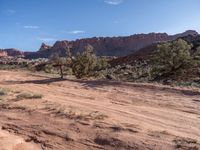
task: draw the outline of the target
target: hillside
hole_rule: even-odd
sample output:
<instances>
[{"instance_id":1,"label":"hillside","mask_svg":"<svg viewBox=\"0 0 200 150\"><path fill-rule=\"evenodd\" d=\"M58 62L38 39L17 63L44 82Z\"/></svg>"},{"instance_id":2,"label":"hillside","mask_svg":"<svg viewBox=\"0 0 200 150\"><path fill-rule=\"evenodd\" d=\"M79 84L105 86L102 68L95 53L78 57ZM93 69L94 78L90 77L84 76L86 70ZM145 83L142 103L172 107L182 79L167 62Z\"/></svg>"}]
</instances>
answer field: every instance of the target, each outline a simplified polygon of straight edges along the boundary
<instances>
[{"instance_id":1,"label":"hillside","mask_svg":"<svg viewBox=\"0 0 200 150\"><path fill-rule=\"evenodd\" d=\"M68 40L61 41L57 41L52 47L47 45L43 43L40 48L39 51L30 53L25 53L26 58L47 58L53 54L54 53L58 53L62 56L64 56L68 47L70 47L73 54L77 54L75 53L80 52L84 49L85 46L89 45L93 46L95 54L99 56L125 56L134 52L144 47L145 47L154 43L173 40L179 37L185 36L188 35L194 35L199 34L195 31L190 30L183 33L175 35L169 35L165 33L159 33L139 34L133 35L125 37L102 37L96 38L98 37L83 39L79 39L75 41L66 41Z\"/></svg>"},{"instance_id":2,"label":"hillside","mask_svg":"<svg viewBox=\"0 0 200 150\"><path fill-rule=\"evenodd\" d=\"M154 43L154 44L147 46L139 50L138 51L126 56L117 58L113 60L110 62L112 66L126 64L130 64L128 65L134 64L135 61L139 61L143 60L142 61L151 59L152 56L157 48L158 43ZM188 36L184 36L180 38L186 41L193 46L192 49L193 51L190 53L194 53L197 47L200 46L200 35L186 35Z\"/></svg>"},{"instance_id":3,"label":"hillside","mask_svg":"<svg viewBox=\"0 0 200 150\"><path fill-rule=\"evenodd\" d=\"M141 49L147 46L151 45L155 43L174 40L175 39L179 37L181 37L189 35L195 35L199 34L197 32L192 30L191 30L186 31L186 32L174 35L169 35L165 33L157 33L141 34L137 34L129 36L121 37L98 37L82 39L79 39L75 41L69 41L65 40L61 41L57 41L53 46L50 46L44 43L43 42L39 50L35 52L26 52L12 48L8 49L0 49L0 56L3 57L10 56L14 57L17 56L24 57L28 59L37 58L46 58L50 57L53 53L58 53L62 56L64 56L68 47L70 47L73 54L77 54L75 53L80 52L84 49L85 46L89 45L93 46L95 54L99 56L118 56L116 57L124 56L128 55Z\"/></svg>"},{"instance_id":4,"label":"hillside","mask_svg":"<svg viewBox=\"0 0 200 150\"><path fill-rule=\"evenodd\" d=\"M139 50L131 54L126 56L113 59L109 61L110 67L97 73L97 77L103 77L114 80L126 81L137 82L157 82L165 84L176 85L180 85L191 86L191 85L200 87L200 35L188 35L171 41L155 43ZM160 45L162 48L160 49Z\"/></svg>"},{"instance_id":5,"label":"hillside","mask_svg":"<svg viewBox=\"0 0 200 150\"><path fill-rule=\"evenodd\" d=\"M129 36L123 37L102 37L96 38L98 37L83 39L79 39L75 41L68 41L66 40L62 41L58 41L52 46L47 45L43 42L40 48L37 52L23 52L23 51L12 48L8 49L0 49L0 56L22 56L26 58L32 59L33 58L47 58L53 54L54 53L58 53L62 56L64 56L68 47L71 47L71 50L73 54L75 54L83 50L85 46L89 44L93 46L95 54L99 56L125 56L135 52L151 44L160 42L169 41L176 39L176 38L185 36L190 35L195 35L199 34L195 31L189 30L185 32L180 34L173 35L169 35L165 33L157 33L141 34L137 34Z\"/></svg>"},{"instance_id":6,"label":"hillside","mask_svg":"<svg viewBox=\"0 0 200 150\"><path fill-rule=\"evenodd\" d=\"M11 49L0 49L0 55L1 57L12 56L12 57L19 56L24 56L24 52L13 48L9 48Z\"/></svg>"}]
</instances>

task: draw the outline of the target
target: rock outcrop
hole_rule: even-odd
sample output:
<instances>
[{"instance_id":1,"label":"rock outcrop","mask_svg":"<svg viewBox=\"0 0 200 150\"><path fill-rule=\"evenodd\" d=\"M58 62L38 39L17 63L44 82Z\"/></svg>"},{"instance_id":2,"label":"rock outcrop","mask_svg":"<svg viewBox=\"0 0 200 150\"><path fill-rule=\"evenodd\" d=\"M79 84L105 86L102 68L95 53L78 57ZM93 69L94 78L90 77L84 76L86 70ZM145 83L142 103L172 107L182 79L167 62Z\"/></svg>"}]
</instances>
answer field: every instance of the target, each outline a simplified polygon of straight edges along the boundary
<instances>
[{"instance_id":1,"label":"rock outcrop","mask_svg":"<svg viewBox=\"0 0 200 150\"><path fill-rule=\"evenodd\" d=\"M40 57L46 58L50 56L54 53L58 53L62 56L66 55L65 54L66 49L70 46L72 50L72 53L75 54L82 51L86 45L90 44L94 49L94 53L95 51L96 55L103 56L125 56L132 53L137 51L138 50L154 43L162 42L167 41L173 40L180 37L188 35L195 35L199 34L195 31L189 30L185 32L180 34L173 35L169 35L165 33L157 33L141 34L137 34L129 36L123 37L98 37L82 39L79 39L75 41L68 41L66 40L62 41L58 41L51 47L47 47L47 46L43 44L42 47L42 51L41 48L38 52L32 53L30 53L25 56L28 58L42 58Z\"/></svg>"},{"instance_id":2,"label":"rock outcrop","mask_svg":"<svg viewBox=\"0 0 200 150\"><path fill-rule=\"evenodd\" d=\"M134 65L135 61L148 60L151 58L155 51L157 46L157 43L153 43L155 44L150 45L139 50L138 51L133 53L126 56L117 58L110 61L111 66L124 65L122 64ZM200 35L196 34L191 35L190 33L189 35L185 36L182 37L182 35L180 38L186 41L187 43L188 41L188 44L192 45L192 48L191 53L195 53L195 49L196 51L197 47L200 47Z\"/></svg>"},{"instance_id":3,"label":"rock outcrop","mask_svg":"<svg viewBox=\"0 0 200 150\"><path fill-rule=\"evenodd\" d=\"M4 49L0 51L2 52L6 52L1 54L3 56L7 55L10 56L20 56L30 59L35 58L33 59L40 58L46 58L50 57L53 53L57 53L61 56L65 56L67 48L71 48L73 54L77 54L75 53L80 52L84 49L85 46L89 45L93 46L95 54L99 56L117 56L119 57L128 55L133 53L147 46L151 45L155 43L173 40L177 38L185 36L190 35L194 36L199 34L195 31L189 30L185 32L180 34L173 35L169 35L165 33L157 33L141 34L137 34L129 36L121 37L99 37L80 39L73 41L66 41L68 40L61 41L57 41L52 47L43 43L42 44L40 48L37 52L24 52L14 49Z\"/></svg>"},{"instance_id":4,"label":"rock outcrop","mask_svg":"<svg viewBox=\"0 0 200 150\"><path fill-rule=\"evenodd\" d=\"M0 51L0 58L5 57L9 56L8 55L7 52L3 51Z\"/></svg>"},{"instance_id":5,"label":"rock outcrop","mask_svg":"<svg viewBox=\"0 0 200 150\"><path fill-rule=\"evenodd\" d=\"M44 43L43 42L39 50L39 51L43 51L47 50L51 48L51 46L47 45Z\"/></svg>"},{"instance_id":6,"label":"rock outcrop","mask_svg":"<svg viewBox=\"0 0 200 150\"><path fill-rule=\"evenodd\" d=\"M24 57L24 52L21 51L13 48L9 48L11 49L0 49L0 53L6 56L19 57Z\"/></svg>"}]
</instances>

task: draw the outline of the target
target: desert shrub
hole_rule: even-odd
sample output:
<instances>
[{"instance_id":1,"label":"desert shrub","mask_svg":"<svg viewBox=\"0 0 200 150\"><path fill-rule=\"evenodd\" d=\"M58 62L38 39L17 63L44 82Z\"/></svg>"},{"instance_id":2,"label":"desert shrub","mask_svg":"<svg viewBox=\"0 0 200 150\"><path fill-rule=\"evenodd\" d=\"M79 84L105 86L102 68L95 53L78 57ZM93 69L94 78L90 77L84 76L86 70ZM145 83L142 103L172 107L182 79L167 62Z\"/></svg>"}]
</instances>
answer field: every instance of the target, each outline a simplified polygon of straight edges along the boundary
<instances>
[{"instance_id":1,"label":"desert shrub","mask_svg":"<svg viewBox=\"0 0 200 150\"><path fill-rule=\"evenodd\" d=\"M26 93L22 93L16 96L17 101L18 100L27 99L40 99L44 96L42 94L38 94Z\"/></svg>"},{"instance_id":2,"label":"desert shrub","mask_svg":"<svg viewBox=\"0 0 200 150\"><path fill-rule=\"evenodd\" d=\"M87 76L95 69L97 62L97 57L94 55L92 46L86 46L83 52L81 53L77 53L77 54L74 58L73 60L72 58L72 66L71 64L72 70L74 74L77 78L81 78L85 76Z\"/></svg>"},{"instance_id":3,"label":"desert shrub","mask_svg":"<svg viewBox=\"0 0 200 150\"><path fill-rule=\"evenodd\" d=\"M195 82L176 82L175 85L177 86L186 87L190 86L195 87L200 87L200 84L199 84Z\"/></svg>"},{"instance_id":4,"label":"desert shrub","mask_svg":"<svg viewBox=\"0 0 200 150\"><path fill-rule=\"evenodd\" d=\"M192 64L192 58L190 53L191 47L191 45L188 45L187 42L181 39L179 39L172 42L166 42L162 44L158 45L157 50L152 60L152 67L151 74L153 79L157 79L169 77L171 75L175 75L179 74L185 69L191 66Z\"/></svg>"},{"instance_id":5,"label":"desert shrub","mask_svg":"<svg viewBox=\"0 0 200 150\"><path fill-rule=\"evenodd\" d=\"M36 71L43 71L47 64L45 63L40 63L34 66L34 67Z\"/></svg>"},{"instance_id":6,"label":"desert shrub","mask_svg":"<svg viewBox=\"0 0 200 150\"><path fill-rule=\"evenodd\" d=\"M7 91L5 89L1 88L0 89L0 96L3 96L7 94Z\"/></svg>"},{"instance_id":7,"label":"desert shrub","mask_svg":"<svg viewBox=\"0 0 200 150\"><path fill-rule=\"evenodd\" d=\"M36 71L36 69L34 65L30 63L30 64L27 65L27 69L31 71Z\"/></svg>"},{"instance_id":8,"label":"desert shrub","mask_svg":"<svg viewBox=\"0 0 200 150\"><path fill-rule=\"evenodd\" d=\"M195 52L194 55L194 59L198 61L200 61L200 47L198 47Z\"/></svg>"},{"instance_id":9,"label":"desert shrub","mask_svg":"<svg viewBox=\"0 0 200 150\"><path fill-rule=\"evenodd\" d=\"M110 67L109 66L108 62L105 57L101 57L97 58L97 63L95 69L96 70L102 70L108 68L106 67Z\"/></svg>"},{"instance_id":10,"label":"desert shrub","mask_svg":"<svg viewBox=\"0 0 200 150\"><path fill-rule=\"evenodd\" d=\"M48 64L44 66L44 72L47 73L52 73L53 71L53 66L50 64Z\"/></svg>"},{"instance_id":11,"label":"desert shrub","mask_svg":"<svg viewBox=\"0 0 200 150\"><path fill-rule=\"evenodd\" d=\"M59 68L60 72L60 77L63 78L64 77L63 70L64 65L66 65L66 58L64 57L60 57L58 53L53 54L50 58L50 61L52 65L53 66L57 68Z\"/></svg>"}]
</instances>

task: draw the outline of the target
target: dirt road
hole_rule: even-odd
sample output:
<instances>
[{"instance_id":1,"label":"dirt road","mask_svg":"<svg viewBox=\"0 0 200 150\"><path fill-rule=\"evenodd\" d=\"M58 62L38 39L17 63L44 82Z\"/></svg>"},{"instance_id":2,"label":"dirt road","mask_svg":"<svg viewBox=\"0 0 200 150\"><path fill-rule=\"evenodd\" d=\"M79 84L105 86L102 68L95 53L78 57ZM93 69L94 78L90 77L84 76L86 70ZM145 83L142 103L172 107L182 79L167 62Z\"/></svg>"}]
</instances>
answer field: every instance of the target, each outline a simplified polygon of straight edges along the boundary
<instances>
[{"instance_id":1,"label":"dirt road","mask_svg":"<svg viewBox=\"0 0 200 150\"><path fill-rule=\"evenodd\" d=\"M92 81L79 81L61 80L31 73L23 71L0 71L0 88L7 92L0 97L0 126L3 130L0 130L0 149L16 150L21 149L28 150L33 147L38 150L43 149L65 150L69 149L76 150L96 150L100 149L123 150L141 150L146 149L159 150L174 150L172 149L196 150L200 149L200 90L192 88L182 88L157 85L124 83L114 82ZM26 97L27 93L33 95L33 97ZM20 144L22 144L21 148L16 147ZM42 94L42 98L37 96Z\"/></svg>"}]
</instances>

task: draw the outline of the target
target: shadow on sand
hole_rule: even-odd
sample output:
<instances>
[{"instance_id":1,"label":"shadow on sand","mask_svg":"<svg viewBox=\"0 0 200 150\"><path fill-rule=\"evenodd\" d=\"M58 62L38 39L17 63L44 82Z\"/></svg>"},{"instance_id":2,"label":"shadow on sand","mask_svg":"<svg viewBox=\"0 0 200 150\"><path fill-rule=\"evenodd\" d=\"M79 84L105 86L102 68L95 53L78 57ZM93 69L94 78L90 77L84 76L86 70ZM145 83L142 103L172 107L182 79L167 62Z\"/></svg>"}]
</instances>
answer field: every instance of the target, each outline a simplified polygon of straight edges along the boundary
<instances>
[{"instance_id":1,"label":"shadow on sand","mask_svg":"<svg viewBox=\"0 0 200 150\"><path fill-rule=\"evenodd\" d=\"M69 79L53 78L45 78L47 79L33 80L17 81L4 81L4 84L49 84L59 82L68 81L72 82L79 83L83 86L86 87L94 87L111 86L117 86L122 85L122 82L114 81L109 81L97 80L93 81L95 80L90 81L86 80L75 80Z\"/></svg>"},{"instance_id":2,"label":"shadow on sand","mask_svg":"<svg viewBox=\"0 0 200 150\"><path fill-rule=\"evenodd\" d=\"M11 85L12 84L51 84L51 83L67 81L71 82L80 83L81 85L82 86L88 88L93 88L109 86L115 87L126 86L131 87L137 89L143 90L144 89L161 91L177 93L181 93L185 95L193 96L200 95L200 91L198 89L198 91L187 89L179 89L168 86L167 88L166 86L162 87L148 84L137 84L126 82L115 81L101 80L89 80L91 81L85 80L73 80L69 79L53 78L45 78L47 79L35 80L17 81L5 81L2 83L0 83L1 84Z\"/></svg>"},{"instance_id":3,"label":"shadow on sand","mask_svg":"<svg viewBox=\"0 0 200 150\"><path fill-rule=\"evenodd\" d=\"M50 78L46 79L38 80L33 80L19 81L7 81L3 83L12 84L31 84L29 83L34 84L48 84L56 82L65 81L66 81L66 79L56 78Z\"/></svg>"}]
</instances>

